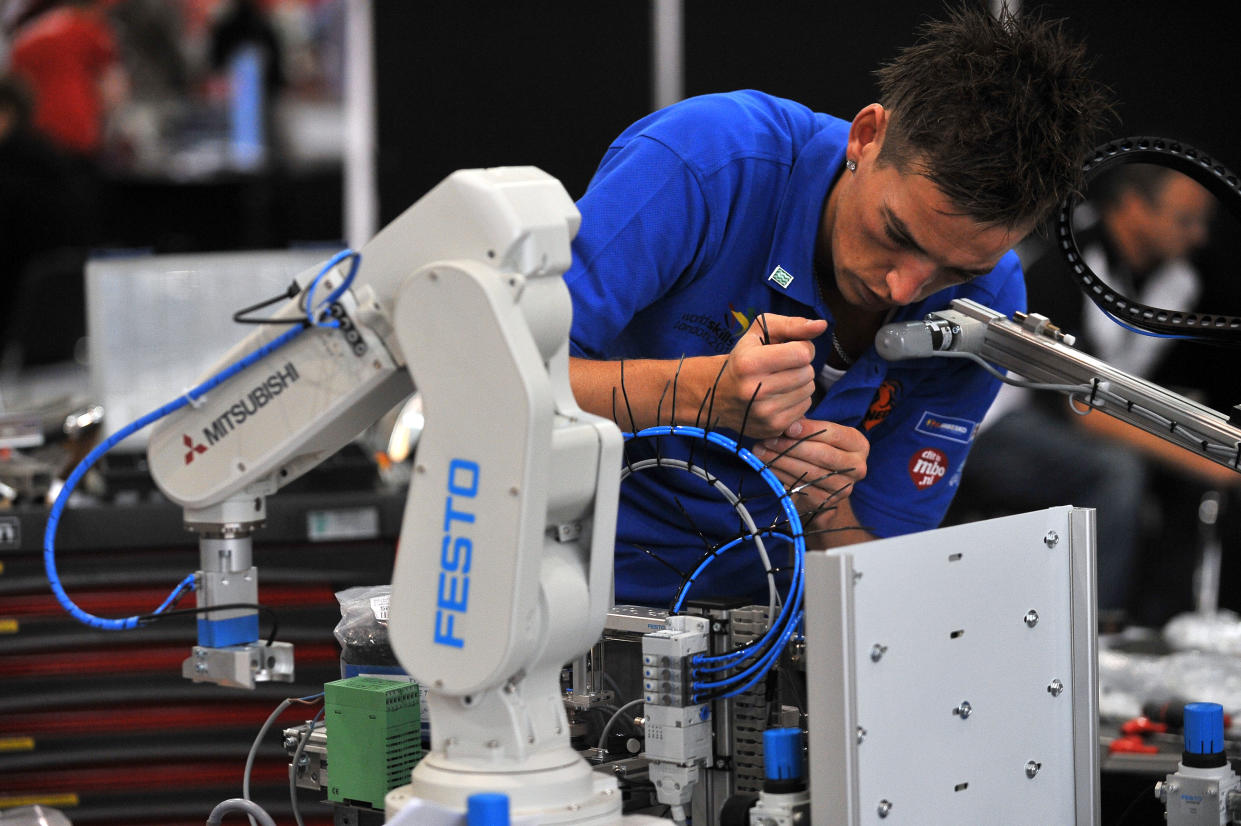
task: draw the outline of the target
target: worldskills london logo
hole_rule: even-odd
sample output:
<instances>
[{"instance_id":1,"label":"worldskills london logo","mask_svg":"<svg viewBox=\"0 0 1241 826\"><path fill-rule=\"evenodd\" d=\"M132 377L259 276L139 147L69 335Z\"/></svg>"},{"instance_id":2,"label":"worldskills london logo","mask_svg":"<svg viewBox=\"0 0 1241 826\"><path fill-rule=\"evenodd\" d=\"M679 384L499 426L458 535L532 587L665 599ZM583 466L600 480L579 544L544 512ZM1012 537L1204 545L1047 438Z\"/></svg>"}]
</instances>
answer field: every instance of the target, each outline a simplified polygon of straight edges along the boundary
<instances>
[{"instance_id":1,"label":"worldskills london logo","mask_svg":"<svg viewBox=\"0 0 1241 826\"><path fill-rule=\"evenodd\" d=\"M725 318L725 324L734 339L740 339L746 332L758 313L754 308L747 308L744 312L737 310L730 302Z\"/></svg>"}]
</instances>

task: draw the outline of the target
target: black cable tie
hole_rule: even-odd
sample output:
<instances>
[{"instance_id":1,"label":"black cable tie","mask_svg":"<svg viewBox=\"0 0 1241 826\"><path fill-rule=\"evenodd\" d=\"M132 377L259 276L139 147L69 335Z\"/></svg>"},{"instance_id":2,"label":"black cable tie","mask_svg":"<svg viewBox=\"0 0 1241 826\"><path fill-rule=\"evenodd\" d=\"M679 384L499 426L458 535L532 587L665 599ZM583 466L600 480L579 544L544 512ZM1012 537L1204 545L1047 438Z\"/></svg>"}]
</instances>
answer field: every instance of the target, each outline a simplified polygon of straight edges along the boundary
<instances>
[{"instance_id":1,"label":"black cable tie","mask_svg":"<svg viewBox=\"0 0 1241 826\"><path fill-rule=\"evenodd\" d=\"M761 341L762 345L770 345L770 336L769 329L766 323L765 317L765 313L759 313L756 319L758 321L763 334Z\"/></svg>"},{"instance_id":2,"label":"black cable tie","mask_svg":"<svg viewBox=\"0 0 1241 826\"><path fill-rule=\"evenodd\" d=\"M741 427L739 433L738 443L745 438L745 429L751 409L762 386L762 382L758 382L746 406L741 423Z\"/></svg>"},{"instance_id":3,"label":"black cable tie","mask_svg":"<svg viewBox=\"0 0 1241 826\"><path fill-rule=\"evenodd\" d=\"M656 414L655 425L657 426L662 423L662 404L672 382L670 378L665 384L658 401Z\"/></svg>"},{"instance_id":4,"label":"black cable tie","mask_svg":"<svg viewBox=\"0 0 1241 826\"><path fill-rule=\"evenodd\" d=\"M635 434L638 430L625 384L625 361L623 358L620 363L620 382L622 394L630 420L630 429Z\"/></svg>"},{"instance_id":5,"label":"black cable tie","mask_svg":"<svg viewBox=\"0 0 1241 826\"><path fill-rule=\"evenodd\" d=\"M683 585L690 573L683 571L654 552L650 549L644 546L631 543L626 543L646 554L671 570L679 576Z\"/></svg>"},{"instance_id":6,"label":"black cable tie","mask_svg":"<svg viewBox=\"0 0 1241 826\"><path fill-rule=\"evenodd\" d=\"M672 382L672 401L670 413L670 426L675 427L676 417L676 402L679 377L686 356L682 354L679 360Z\"/></svg>"},{"instance_id":7,"label":"black cable tie","mask_svg":"<svg viewBox=\"0 0 1241 826\"><path fill-rule=\"evenodd\" d=\"M235 323L246 324L281 324L288 325L307 324L305 317L291 319L248 318L247 315L282 301L288 300L297 296L301 289L294 280L284 293L275 296L239 310L233 314L232 319Z\"/></svg>"}]
</instances>

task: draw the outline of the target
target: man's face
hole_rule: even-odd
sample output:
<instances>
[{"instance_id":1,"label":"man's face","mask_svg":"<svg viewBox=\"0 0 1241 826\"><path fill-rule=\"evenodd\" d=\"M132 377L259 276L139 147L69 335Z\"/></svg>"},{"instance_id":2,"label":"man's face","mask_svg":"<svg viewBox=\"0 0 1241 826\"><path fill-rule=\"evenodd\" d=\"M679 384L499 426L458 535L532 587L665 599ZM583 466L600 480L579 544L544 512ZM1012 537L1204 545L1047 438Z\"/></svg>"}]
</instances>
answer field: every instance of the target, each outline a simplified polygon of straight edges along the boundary
<instances>
[{"instance_id":1,"label":"man's face","mask_svg":"<svg viewBox=\"0 0 1241 826\"><path fill-rule=\"evenodd\" d=\"M919 301L933 293L989 272L1004 254L1028 232L1029 228L1010 229L985 225L957 212L938 188L924 175L898 169L895 165L878 163L876 150L859 160L857 172L844 172L837 184L839 193L824 214L825 230L830 233L832 262L836 287L846 303L857 309L880 312Z\"/></svg>"},{"instance_id":2,"label":"man's face","mask_svg":"<svg viewBox=\"0 0 1241 826\"><path fill-rule=\"evenodd\" d=\"M1192 179L1175 172L1168 177L1153 203L1134 193L1132 215L1148 249L1144 251L1152 263L1170 260L1189 254L1207 241L1215 200L1207 190Z\"/></svg>"}]
</instances>

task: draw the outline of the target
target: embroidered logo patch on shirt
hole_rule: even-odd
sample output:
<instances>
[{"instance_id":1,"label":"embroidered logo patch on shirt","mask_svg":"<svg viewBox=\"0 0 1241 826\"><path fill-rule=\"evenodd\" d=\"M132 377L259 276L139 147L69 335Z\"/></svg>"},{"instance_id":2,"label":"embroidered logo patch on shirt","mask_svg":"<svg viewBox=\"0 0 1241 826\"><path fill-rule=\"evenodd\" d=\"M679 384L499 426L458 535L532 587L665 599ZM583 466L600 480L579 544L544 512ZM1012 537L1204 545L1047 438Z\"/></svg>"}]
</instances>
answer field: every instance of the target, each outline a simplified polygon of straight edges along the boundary
<instances>
[{"instance_id":1,"label":"embroidered logo patch on shirt","mask_svg":"<svg viewBox=\"0 0 1241 826\"><path fill-rule=\"evenodd\" d=\"M940 450L933 448L920 448L911 458L909 465L909 474L916 487L920 490L927 489L936 483L946 475L948 470L948 460L946 455Z\"/></svg>"},{"instance_id":2,"label":"embroidered logo patch on shirt","mask_svg":"<svg viewBox=\"0 0 1241 826\"><path fill-rule=\"evenodd\" d=\"M901 387L899 382L893 379L887 379L877 388L876 393L862 421L863 430L868 432L885 420L894 408L900 394Z\"/></svg>"},{"instance_id":3,"label":"embroidered logo patch on shirt","mask_svg":"<svg viewBox=\"0 0 1241 826\"><path fill-rule=\"evenodd\" d=\"M978 423L967 419L943 416L928 410L924 412L915 430L923 434L963 444L971 443L978 428Z\"/></svg>"},{"instance_id":4,"label":"embroidered logo patch on shirt","mask_svg":"<svg viewBox=\"0 0 1241 826\"><path fill-rule=\"evenodd\" d=\"M792 275L780 266L777 266L770 275L768 280L772 281L782 288L787 289L794 279Z\"/></svg>"}]
</instances>

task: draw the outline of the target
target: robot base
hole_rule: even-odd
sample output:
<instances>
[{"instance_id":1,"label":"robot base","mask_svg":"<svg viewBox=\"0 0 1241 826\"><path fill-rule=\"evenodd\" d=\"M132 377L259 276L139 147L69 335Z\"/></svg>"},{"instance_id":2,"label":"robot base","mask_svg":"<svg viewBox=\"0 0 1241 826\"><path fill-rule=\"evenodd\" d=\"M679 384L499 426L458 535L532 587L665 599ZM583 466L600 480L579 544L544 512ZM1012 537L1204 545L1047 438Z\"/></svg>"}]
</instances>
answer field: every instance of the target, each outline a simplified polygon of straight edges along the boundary
<instances>
[{"instance_id":1,"label":"robot base","mask_svg":"<svg viewBox=\"0 0 1241 826\"><path fill-rule=\"evenodd\" d=\"M499 792L507 795L512 803L512 826L667 826L667 820L641 815L621 816L622 799L615 778L592 770L580 759L559 768L535 772L507 773L464 772L436 764L435 755L428 755L415 770L415 783L395 789L385 797L387 826L465 826L466 799L475 792ZM582 795L577 801L565 802L566 789L578 788Z\"/></svg>"}]
</instances>

